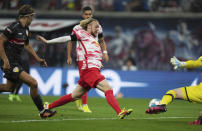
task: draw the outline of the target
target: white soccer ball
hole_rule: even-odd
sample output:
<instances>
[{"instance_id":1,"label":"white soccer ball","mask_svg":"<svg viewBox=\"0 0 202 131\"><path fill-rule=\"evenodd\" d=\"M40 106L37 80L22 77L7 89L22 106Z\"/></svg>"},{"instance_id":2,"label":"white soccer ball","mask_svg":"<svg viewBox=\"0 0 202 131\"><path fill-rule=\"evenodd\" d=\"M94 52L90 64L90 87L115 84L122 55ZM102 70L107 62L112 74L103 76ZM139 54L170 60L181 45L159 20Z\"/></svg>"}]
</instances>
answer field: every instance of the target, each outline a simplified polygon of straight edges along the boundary
<instances>
[{"instance_id":1,"label":"white soccer ball","mask_svg":"<svg viewBox=\"0 0 202 131\"><path fill-rule=\"evenodd\" d=\"M154 107L158 105L160 105L160 101L162 100L156 98L154 99L152 99L149 103L149 107Z\"/></svg>"}]
</instances>

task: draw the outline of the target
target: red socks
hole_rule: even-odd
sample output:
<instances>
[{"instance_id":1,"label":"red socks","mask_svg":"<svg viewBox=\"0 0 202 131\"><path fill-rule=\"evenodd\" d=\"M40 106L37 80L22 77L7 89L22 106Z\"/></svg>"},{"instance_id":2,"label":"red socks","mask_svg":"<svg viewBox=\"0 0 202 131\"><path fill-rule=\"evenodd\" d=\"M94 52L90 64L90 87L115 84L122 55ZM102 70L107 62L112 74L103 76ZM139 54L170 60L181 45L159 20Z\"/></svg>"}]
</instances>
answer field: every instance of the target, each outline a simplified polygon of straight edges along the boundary
<instances>
[{"instance_id":1,"label":"red socks","mask_svg":"<svg viewBox=\"0 0 202 131\"><path fill-rule=\"evenodd\" d=\"M85 92L81 98L82 100L82 104L87 104L87 100L88 92L87 92L86 93Z\"/></svg>"},{"instance_id":2,"label":"red socks","mask_svg":"<svg viewBox=\"0 0 202 131\"><path fill-rule=\"evenodd\" d=\"M106 99L109 104L117 113L118 115L121 111L121 109L116 99L113 94L113 90L109 90L105 92Z\"/></svg>"},{"instance_id":3,"label":"red socks","mask_svg":"<svg viewBox=\"0 0 202 131\"><path fill-rule=\"evenodd\" d=\"M56 107L61 106L69 102L71 102L75 100L72 98L72 94L68 94L64 96L63 96L57 100L53 102L50 104L49 105L49 109L55 108Z\"/></svg>"},{"instance_id":4,"label":"red socks","mask_svg":"<svg viewBox=\"0 0 202 131\"><path fill-rule=\"evenodd\" d=\"M116 99L113 94L113 90L109 90L105 92L106 99L109 104L117 113L118 115L121 111L121 109ZM72 99L72 94L68 94L68 95L63 96L59 99L50 104L49 105L49 109L50 109L66 104L66 103L74 101L73 97ZM83 100L83 96L87 98L87 94L86 93L82 96L82 100Z\"/></svg>"}]
</instances>

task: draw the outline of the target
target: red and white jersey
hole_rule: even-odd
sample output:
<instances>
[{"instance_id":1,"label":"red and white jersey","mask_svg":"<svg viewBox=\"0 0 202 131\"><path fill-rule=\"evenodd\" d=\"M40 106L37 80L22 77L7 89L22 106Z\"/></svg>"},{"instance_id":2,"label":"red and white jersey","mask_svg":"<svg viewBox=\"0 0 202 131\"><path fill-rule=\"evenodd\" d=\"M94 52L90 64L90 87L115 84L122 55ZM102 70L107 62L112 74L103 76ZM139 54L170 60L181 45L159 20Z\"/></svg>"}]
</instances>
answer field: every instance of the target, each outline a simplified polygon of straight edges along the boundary
<instances>
[{"instance_id":1,"label":"red and white jersey","mask_svg":"<svg viewBox=\"0 0 202 131\"><path fill-rule=\"evenodd\" d=\"M77 43L76 51L77 55L77 61L82 61L83 65L82 65L81 69L93 68L93 67L97 68L101 68L102 64L102 51L99 43L98 42L98 37L94 37L94 36L90 34L86 31L77 25L76 28L73 29L73 34L76 34L78 40Z\"/></svg>"}]
</instances>

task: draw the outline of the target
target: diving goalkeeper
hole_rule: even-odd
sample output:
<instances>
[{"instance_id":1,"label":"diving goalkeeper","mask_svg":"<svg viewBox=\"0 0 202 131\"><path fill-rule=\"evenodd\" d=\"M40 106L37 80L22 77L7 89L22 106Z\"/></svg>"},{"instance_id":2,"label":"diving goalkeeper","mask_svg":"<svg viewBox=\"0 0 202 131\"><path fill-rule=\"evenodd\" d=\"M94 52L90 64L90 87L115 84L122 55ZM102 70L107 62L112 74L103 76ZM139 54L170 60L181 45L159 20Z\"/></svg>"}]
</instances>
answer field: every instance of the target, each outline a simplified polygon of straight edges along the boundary
<instances>
[{"instance_id":1,"label":"diving goalkeeper","mask_svg":"<svg viewBox=\"0 0 202 131\"><path fill-rule=\"evenodd\" d=\"M163 96L161 100L160 105L159 105L155 107L151 107L146 110L146 113L149 114L155 114L159 113L166 112L166 106L170 103L176 98L181 99L192 102L202 103L202 81L201 83L195 86L190 86L178 88L171 90L170 90ZM174 67L175 70L179 68L195 68L202 67L202 56L196 60L182 61L179 60L174 56L170 61ZM191 125L202 125L202 112L201 110L200 115L197 120L194 121L189 123Z\"/></svg>"}]
</instances>

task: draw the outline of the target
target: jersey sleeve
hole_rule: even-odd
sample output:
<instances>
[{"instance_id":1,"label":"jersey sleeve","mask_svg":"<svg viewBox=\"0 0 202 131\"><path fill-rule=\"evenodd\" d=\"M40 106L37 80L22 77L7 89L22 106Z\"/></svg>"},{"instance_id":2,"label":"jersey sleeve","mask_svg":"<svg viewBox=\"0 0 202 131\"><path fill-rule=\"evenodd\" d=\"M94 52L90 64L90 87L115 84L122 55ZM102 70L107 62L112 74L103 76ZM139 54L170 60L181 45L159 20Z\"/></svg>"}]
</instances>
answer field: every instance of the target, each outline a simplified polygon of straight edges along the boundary
<instances>
[{"instance_id":1,"label":"jersey sleeve","mask_svg":"<svg viewBox=\"0 0 202 131\"><path fill-rule=\"evenodd\" d=\"M8 37L6 38L9 39L12 37L15 30L15 26L16 25L12 24L8 26L7 26L3 32L4 36Z\"/></svg>"},{"instance_id":2,"label":"jersey sleeve","mask_svg":"<svg viewBox=\"0 0 202 131\"><path fill-rule=\"evenodd\" d=\"M202 67L202 56L200 57L196 60L192 60L186 61L186 68L195 68Z\"/></svg>"}]
</instances>

